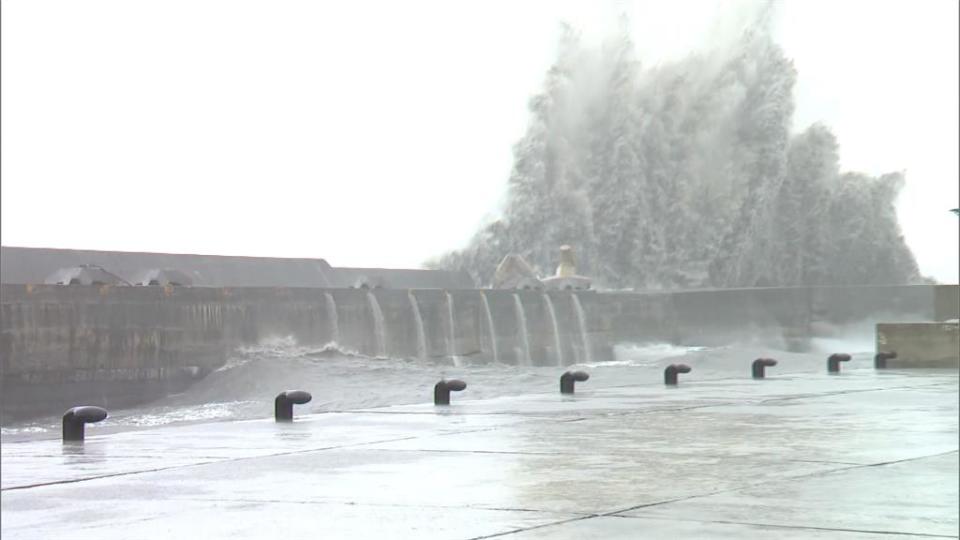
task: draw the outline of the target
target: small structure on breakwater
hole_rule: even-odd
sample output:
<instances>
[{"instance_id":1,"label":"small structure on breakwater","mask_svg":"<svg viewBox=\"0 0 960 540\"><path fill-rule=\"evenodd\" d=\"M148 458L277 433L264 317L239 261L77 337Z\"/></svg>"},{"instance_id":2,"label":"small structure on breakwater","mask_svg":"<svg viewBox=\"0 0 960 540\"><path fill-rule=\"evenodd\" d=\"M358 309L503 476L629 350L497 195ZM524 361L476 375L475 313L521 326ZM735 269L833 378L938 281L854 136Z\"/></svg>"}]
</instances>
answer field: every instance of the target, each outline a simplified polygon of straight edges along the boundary
<instances>
[{"instance_id":1,"label":"small structure on breakwater","mask_svg":"<svg viewBox=\"0 0 960 540\"><path fill-rule=\"evenodd\" d=\"M543 284L531 266L520 255L511 253L505 256L496 269L494 274L492 286L496 289L532 289L539 290L543 289Z\"/></svg>"},{"instance_id":2,"label":"small structure on breakwater","mask_svg":"<svg viewBox=\"0 0 960 540\"><path fill-rule=\"evenodd\" d=\"M563 245L560 249L560 262L556 270L556 275L542 280L547 289L558 290L578 290L589 289L591 286L591 279L585 276L578 275L576 271L576 266L574 253L572 247L568 245Z\"/></svg>"},{"instance_id":3,"label":"small structure on breakwater","mask_svg":"<svg viewBox=\"0 0 960 540\"><path fill-rule=\"evenodd\" d=\"M496 289L573 290L585 290L591 288L591 278L577 274L575 258L572 247L564 244L560 249L560 259L554 276L540 278L529 264L520 255L513 253L506 255L496 269L493 280L492 287Z\"/></svg>"}]
</instances>

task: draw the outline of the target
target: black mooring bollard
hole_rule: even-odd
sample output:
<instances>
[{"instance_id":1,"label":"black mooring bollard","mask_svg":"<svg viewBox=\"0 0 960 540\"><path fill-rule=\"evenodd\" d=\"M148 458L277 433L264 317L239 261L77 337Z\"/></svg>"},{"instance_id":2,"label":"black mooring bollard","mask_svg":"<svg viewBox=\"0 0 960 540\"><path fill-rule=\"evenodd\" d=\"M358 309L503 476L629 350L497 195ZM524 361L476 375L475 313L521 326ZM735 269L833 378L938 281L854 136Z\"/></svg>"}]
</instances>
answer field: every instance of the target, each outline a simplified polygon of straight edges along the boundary
<instances>
[{"instance_id":1,"label":"black mooring bollard","mask_svg":"<svg viewBox=\"0 0 960 540\"><path fill-rule=\"evenodd\" d=\"M293 422L293 405L298 403L298 405L307 403L312 400L312 395L308 392L300 390L291 390L282 392L275 397L275 422Z\"/></svg>"},{"instance_id":2,"label":"black mooring bollard","mask_svg":"<svg viewBox=\"0 0 960 540\"><path fill-rule=\"evenodd\" d=\"M103 420L108 417L108 412L104 408L93 406L78 406L70 409L65 412L62 418L62 438L64 442L84 441L85 429L84 425L87 423L95 423Z\"/></svg>"},{"instance_id":3,"label":"black mooring bollard","mask_svg":"<svg viewBox=\"0 0 960 540\"><path fill-rule=\"evenodd\" d=\"M761 379L765 378L765 367L771 367L777 365L777 361L775 359L765 358L761 358L756 360L752 363L752 377L755 379Z\"/></svg>"},{"instance_id":4,"label":"black mooring bollard","mask_svg":"<svg viewBox=\"0 0 960 540\"><path fill-rule=\"evenodd\" d=\"M664 374L664 381L667 386L676 386L678 383L678 373L688 373L692 370L690 366L683 364L672 364L665 369Z\"/></svg>"},{"instance_id":5,"label":"black mooring bollard","mask_svg":"<svg viewBox=\"0 0 960 540\"><path fill-rule=\"evenodd\" d=\"M850 361L851 357L849 354L843 353L836 353L828 356L828 372L833 374L840 373L840 362L845 362Z\"/></svg>"},{"instance_id":6,"label":"black mooring bollard","mask_svg":"<svg viewBox=\"0 0 960 540\"><path fill-rule=\"evenodd\" d=\"M573 394L574 392L575 382L582 382L589 379L589 374L583 371L567 371L560 377L560 390L561 394Z\"/></svg>"},{"instance_id":7,"label":"black mooring bollard","mask_svg":"<svg viewBox=\"0 0 960 540\"><path fill-rule=\"evenodd\" d=\"M897 358L897 354L894 350L889 352L880 352L875 355L875 369L886 369L888 360Z\"/></svg>"},{"instance_id":8,"label":"black mooring bollard","mask_svg":"<svg viewBox=\"0 0 960 540\"><path fill-rule=\"evenodd\" d=\"M450 405L450 391L461 391L465 389L467 385L463 380L447 380L443 379L437 383L434 388L434 401L435 405Z\"/></svg>"}]
</instances>

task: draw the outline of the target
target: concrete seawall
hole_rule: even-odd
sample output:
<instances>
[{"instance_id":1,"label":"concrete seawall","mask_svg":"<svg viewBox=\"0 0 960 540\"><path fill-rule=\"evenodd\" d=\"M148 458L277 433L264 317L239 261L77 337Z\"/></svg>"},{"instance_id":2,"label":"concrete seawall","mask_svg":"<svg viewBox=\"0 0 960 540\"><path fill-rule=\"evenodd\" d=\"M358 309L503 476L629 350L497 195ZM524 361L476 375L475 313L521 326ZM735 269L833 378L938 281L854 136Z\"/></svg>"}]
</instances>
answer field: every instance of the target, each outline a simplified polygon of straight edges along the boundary
<instances>
[{"instance_id":1,"label":"concrete seawall","mask_svg":"<svg viewBox=\"0 0 960 540\"><path fill-rule=\"evenodd\" d=\"M887 368L960 368L960 326L956 322L948 323L881 323L876 325L877 351L895 351L898 357L887 360Z\"/></svg>"},{"instance_id":2,"label":"concrete seawall","mask_svg":"<svg viewBox=\"0 0 960 540\"><path fill-rule=\"evenodd\" d=\"M596 314L604 319L600 326L608 328L616 341L664 341L688 345L714 345L727 344L735 340L760 336L800 340L853 323L888 320L922 321L955 319L960 309L960 302L953 301L960 288L956 285L914 286L805 287L697 290L670 292L635 293L598 293L603 307Z\"/></svg>"},{"instance_id":3,"label":"concrete seawall","mask_svg":"<svg viewBox=\"0 0 960 540\"><path fill-rule=\"evenodd\" d=\"M223 365L232 350L276 337L292 337L299 345L317 347L333 343L342 350L364 355L410 358L452 363L456 357L474 361L545 365L569 364L589 358L602 360L612 357L610 329L596 325L604 320L595 292L577 292L585 315L582 333L570 292L471 290L439 290L248 288L113 287L107 286L1 285L0 318L0 361L2 365L2 408L4 421L40 414L52 414L78 402L114 407L130 406L182 390L194 380ZM415 305L423 325L416 324ZM492 316L486 317L485 296ZM522 324L517 299L527 324ZM589 343L592 350L587 355L583 343Z\"/></svg>"},{"instance_id":4,"label":"concrete seawall","mask_svg":"<svg viewBox=\"0 0 960 540\"><path fill-rule=\"evenodd\" d=\"M224 363L235 347L256 344L267 338L290 336L303 346L321 346L335 341L341 349L365 355L453 362L464 360L513 364L560 365L612 359L612 346L619 342L665 342L694 345L712 345L752 336L801 341L816 333L819 324L839 325L864 320L879 322L894 315L911 320L949 319L956 286L737 289L655 293L485 290L389 289L138 287L28 285L0 285L0 365L2 369L2 409L4 422L32 415L56 413L79 402L116 408L141 403L184 388Z\"/></svg>"}]
</instances>

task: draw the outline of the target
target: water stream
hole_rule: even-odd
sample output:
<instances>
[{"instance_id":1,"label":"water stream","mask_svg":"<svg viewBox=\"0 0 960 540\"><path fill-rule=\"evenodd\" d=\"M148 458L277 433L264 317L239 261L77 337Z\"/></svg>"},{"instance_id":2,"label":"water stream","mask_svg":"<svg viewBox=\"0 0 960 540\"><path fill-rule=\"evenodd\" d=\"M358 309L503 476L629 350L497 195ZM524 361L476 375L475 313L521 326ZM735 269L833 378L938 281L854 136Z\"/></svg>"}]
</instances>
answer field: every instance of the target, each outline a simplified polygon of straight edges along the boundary
<instances>
[{"instance_id":1,"label":"water stream","mask_svg":"<svg viewBox=\"0 0 960 540\"><path fill-rule=\"evenodd\" d=\"M456 332L455 315L454 300L449 291L445 291L447 310L448 333L447 340L447 351L455 366L459 368L462 364L462 360L456 353Z\"/></svg>"},{"instance_id":2,"label":"water stream","mask_svg":"<svg viewBox=\"0 0 960 540\"><path fill-rule=\"evenodd\" d=\"M543 296L551 322L554 340L555 356L557 366L563 366L563 358L561 340L558 323L553 303L548 293L543 293Z\"/></svg>"},{"instance_id":3,"label":"water stream","mask_svg":"<svg viewBox=\"0 0 960 540\"><path fill-rule=\"evenodd\" d=\"M492 314L487 296L481 290L479 293L482 300L482 304L484 309L489 332L492 355L492 359L495 364L499 363L498 349L498 345L495 326L494 325Z\"/></svg>"},{"instance_id":4,"label":"water stream","mask_svg":"<svg viewBox=\"0 0 960 540\"><path fill-rule=\"evenodd\" d=\"M372 292L368 292L367 297L370 309L373 317L374 331L377 347L377 356L383 358L387 358L386 347L386 335L385 324L383 314L378 301Z\"/></svg>"},{"instance_id":5,"label":"water stream","mask_svg":"<svg viewBox=\"0 0 960 540\"><path fill-rule=\"evenodd\" d=\"M418 302L411 289L408 293L409 299L414 318L417 334L417 354L419 359L423 360L427 358L426 345L426 341L423 321Z\"/></svg>"},{"instance_id":6,"label":"water stream","mask_svg":"<svg viewBox=\"0 0 960 540\"><path fill-rule=\"evenodd\" d=\"M529 366L532 365L531 355L526 317L523 305L517 293L513 293L517 320L518 320L522 346L523 359L523 365Z\"/></svg>"},{"instance_id":7,"label":"water stream","mask_svg":"<svg viewBox=\"0 0 960 540\"><path fill-rule=\"evenodd\" d=\"M585 313L576 293L571 293L572 299L579 325L580 335L584 352L580 362L591 364L593 363L592 354L592 348L587 328Z\"/></svg>"},{"instance_id":8,"label":"water stream","mask_svg":"<svg viewBox=\"0 0 960 540\"><path fill-rule=\"evenodd\" d=\"M327 312L331 327L331 342L339 344L341 340L338 315L336 302L332 295L328 291L325 295Z\"/></svg>"}]
</instances>

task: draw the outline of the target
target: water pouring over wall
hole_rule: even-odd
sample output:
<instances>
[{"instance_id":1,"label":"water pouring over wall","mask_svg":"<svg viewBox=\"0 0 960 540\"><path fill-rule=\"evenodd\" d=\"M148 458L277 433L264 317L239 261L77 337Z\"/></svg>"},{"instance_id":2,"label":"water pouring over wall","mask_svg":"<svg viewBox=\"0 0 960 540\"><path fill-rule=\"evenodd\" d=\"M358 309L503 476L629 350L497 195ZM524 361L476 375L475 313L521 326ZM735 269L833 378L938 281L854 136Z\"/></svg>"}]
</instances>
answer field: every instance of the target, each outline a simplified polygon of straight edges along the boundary
<instances>
[{"instance_id":1,"label":"water pouring over wall","mask_svg":"<svg viewBox=\"0 0 960 540\"><path fill-rule=\"evenodd\" d=\"M485 293L481 291L479 293L481 298L488 328L492 355L492 359L494 363L499 363L498 345L495 327L488 299Z\"/></svg>"},{"instance_id":2,"label":"water pouring over wall","mask_svg":"<svg viewBox=\"0 0 960 540\"><path fill-rule=\"evenodd\" d=\"M367 292L367 297L373 321L373 327L377 348L377 356L383 358L387 357L386 350L386 327L382 311L375 295L371 292Z\"/></svg>"},{"instance_id":3,"label":"water pouring over wall","mask_svg":"<svg viewBox=\"0 0 960 540\"><path fill-rule=\"evenodd\" d=\"M453 297L449 291L445 291L447 314L447 324L448 328L447 341L447 354L452 360L455 366L460 367L462 363L461 359L456 353L456 333L455 310Z\"/></svg>"},{"instance_id":4,"label":"water pouring over wall","mask_svg":"<svg viewBox=\"0 0 960 540\"><path fill-rule=\"evenodd\" d=\"M554 345L556 364L558 366L563 366L563 359L561 339L559 327L554 306L549 294L543 292L543 297L551 323L554 340Z\"/></svg>"},{"instance_id":5,"label":"water pouring over wall","mask_svg":"<svg viewBox=\"0 0 960 540\"><path fill-rule=\"evenodd\" d=\"M522 349L521 349L523 365L531 366L532 364L527 321L523 305L519 296L517 293L513 293L513 296L517 320L520 332Z\"/></svg>"},{"instance_id":6,"label":"water pouring over wall","mask_svg":"<svg viewBox=\"0 0 960 540\"><path fill-rule=\"evenodd\" d=\"M331 294L329 292L324 293L328 319L330 326L330 340L335 343L340 343L341 339L336 301Z\"/></svg>"},{"instance_id":7,"label":"water pouring over wall","mask_svg":"<svg viewBox=\"0 0 960 540\"><path fill-rule=\"evenodd\" d=\"M417 299L412 290L409 290L408 294L414 318L417 334L417 355L419 359L423 360L427 358L426 345L426 340L422 316Z\"/></svg>"},{"instance_id":8,"label":"water pouring over wall","mask_svg":"<svg viewBox=\"0 0 960 540\"><path fill-rule=\"evenodd\" d=\"M587 328L585 312L576 293L572 293L571 296L572 303L574 307L578 322L581 341L583 349L583 355L579 362L593 364L592 353L592 348Z\"/></svg>"}]
</instances>

